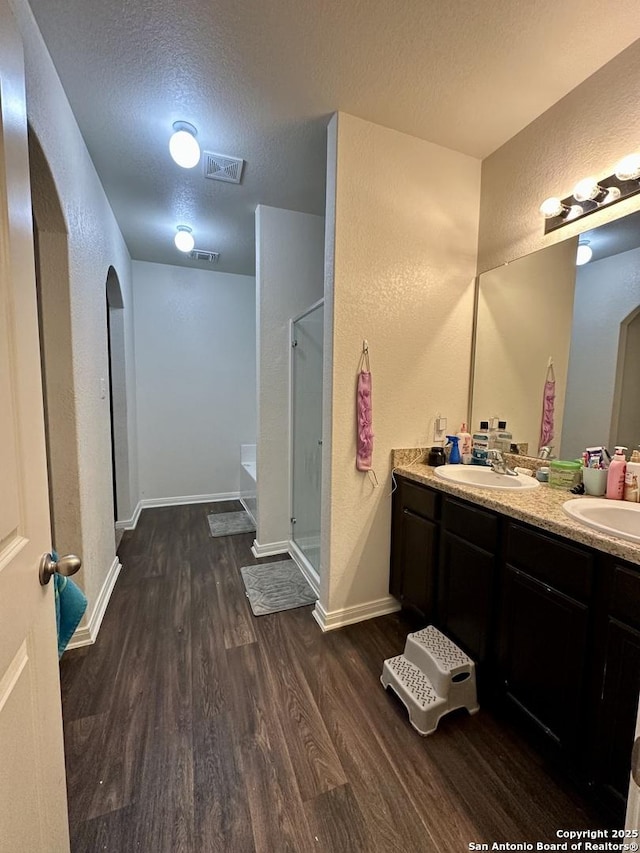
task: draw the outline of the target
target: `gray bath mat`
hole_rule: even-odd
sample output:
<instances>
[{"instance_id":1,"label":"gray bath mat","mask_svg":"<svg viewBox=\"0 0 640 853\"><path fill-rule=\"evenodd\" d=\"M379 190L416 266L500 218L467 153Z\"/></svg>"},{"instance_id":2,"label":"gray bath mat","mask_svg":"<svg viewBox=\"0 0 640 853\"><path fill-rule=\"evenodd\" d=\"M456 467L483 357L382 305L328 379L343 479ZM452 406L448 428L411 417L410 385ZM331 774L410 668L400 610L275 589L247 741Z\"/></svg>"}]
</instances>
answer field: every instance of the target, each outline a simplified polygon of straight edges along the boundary
<instances>
[{"instance_id":1,"label":"gray bath mat","mask_svg":"<svg viewBox=\"0 0 640 853\"><path fill-rule=\"evenodd\" d=\"M314 603L317 597L292 559L278 562L242 567L241 572L252 611L257 616L295 608Z\"/></svg>"},{"instance_id":2,"label":"gray bath mat","mask_svg":"<svg viewBox=\"0 0 640 853\"><path fill-rule=\"evenodd\" d=\"M211 514L207 516L211 537L218 537L256 531L255 525L248 513L245 510L237 512L227 512Z\"/></svg>"}]
</instances>

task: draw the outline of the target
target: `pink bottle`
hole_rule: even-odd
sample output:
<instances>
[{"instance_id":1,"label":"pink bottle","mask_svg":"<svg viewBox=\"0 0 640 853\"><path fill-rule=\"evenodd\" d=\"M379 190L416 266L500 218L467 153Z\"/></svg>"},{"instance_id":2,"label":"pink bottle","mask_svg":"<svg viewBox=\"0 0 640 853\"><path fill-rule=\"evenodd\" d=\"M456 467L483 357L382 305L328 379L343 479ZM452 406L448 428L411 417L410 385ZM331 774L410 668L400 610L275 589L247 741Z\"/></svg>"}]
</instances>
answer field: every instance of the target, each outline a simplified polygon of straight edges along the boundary
<instances>
[{"instance_id":1,"label":"pink bottle","mask_svg":"<svg viewBox=\"0 0 640 853\"><path fill-rule=\"evenodd\" d=\"M622 500L623 498L626 468L626 458L624 453L628 448L616 445L615 453L608 470L606 496L609 499L613 499Z\"/></svg>"}]
</instances>

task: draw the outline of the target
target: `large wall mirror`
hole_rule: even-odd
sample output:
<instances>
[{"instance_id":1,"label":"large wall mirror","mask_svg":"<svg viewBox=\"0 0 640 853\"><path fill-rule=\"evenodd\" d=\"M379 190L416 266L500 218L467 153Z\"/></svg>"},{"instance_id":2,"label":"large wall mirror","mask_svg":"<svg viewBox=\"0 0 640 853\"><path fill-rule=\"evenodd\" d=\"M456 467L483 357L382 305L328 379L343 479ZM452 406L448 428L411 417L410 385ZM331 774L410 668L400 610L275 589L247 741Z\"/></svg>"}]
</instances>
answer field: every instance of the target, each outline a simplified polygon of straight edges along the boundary
<instances>
[{"instance_id":1,"label":"large wall mirror","mask_svg":"<svg viewBox=\"0 0 640 853\"><path fill-rule=\"evenodd\" d=\"M496 417L506 421L515 442L528 444L528 455L539 455L543 394L550 360L555 378L553 456L564 459L578 458L586 446L622 444L632 449L640 445L640 211L482 274L478 280L473 375L470 412L471 427L476 430L480 421ZM593 253L590 262L576 266L578 243L587 243Z\"/></svg>"}]
</instances>

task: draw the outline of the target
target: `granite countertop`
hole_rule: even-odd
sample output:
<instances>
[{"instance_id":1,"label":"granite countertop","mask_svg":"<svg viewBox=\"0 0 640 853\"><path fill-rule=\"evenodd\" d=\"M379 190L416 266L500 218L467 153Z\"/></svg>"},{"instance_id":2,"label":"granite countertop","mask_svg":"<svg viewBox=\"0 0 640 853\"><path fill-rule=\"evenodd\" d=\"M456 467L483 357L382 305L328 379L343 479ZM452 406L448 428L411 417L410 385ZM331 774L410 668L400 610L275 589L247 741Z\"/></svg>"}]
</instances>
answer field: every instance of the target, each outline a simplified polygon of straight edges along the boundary
<instances>
[{"instance_id":1,"label":"granite countertop","mask_svg":"<svg viewBox=\"0 0 640 853\"><path fill-rule=\"evenodd\" d=\"M539 488L520 492L490 490L463 485L440 479L435 474L436 469L420 461L411 461L420 458L419 451L394 451L393 462L395 473L413 481L421 483L439 491L450 494L574 541L640 565L640 544L611 536L583 525L566 515L561 505L566 501L578 497L567 491L551 487L545 483L541 483ZM582 500L591 500L590 496L581 496Z\"/></svg>"}]
</instances>

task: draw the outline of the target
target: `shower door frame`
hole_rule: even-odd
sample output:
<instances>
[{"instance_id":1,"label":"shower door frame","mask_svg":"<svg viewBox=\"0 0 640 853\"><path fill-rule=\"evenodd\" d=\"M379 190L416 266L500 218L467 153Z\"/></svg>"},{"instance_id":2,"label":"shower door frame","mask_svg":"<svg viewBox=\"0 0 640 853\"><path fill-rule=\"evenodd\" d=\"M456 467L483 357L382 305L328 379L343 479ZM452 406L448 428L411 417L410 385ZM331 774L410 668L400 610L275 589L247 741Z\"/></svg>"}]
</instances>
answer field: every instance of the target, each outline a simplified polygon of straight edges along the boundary
<instances>
[{"instance_id":1,"label":"shower door frame","mask_svg":"<svg viewBox=\"0 0 640 853\"><path fill-rule=\"evenodd\" d=\"M289 517L293 519L294 488L293 484L294 474L294 348L294 330L295 324L325 304L325 299L322 297L302 312L289 320L289 402L288 421L289 443ZM320 572L315 570L303 552L293 538L293 523L290 524L289 554L296 563L315 593L319 596L320 588ZM323 342L323 396L324 394L324 340ZM324 333L324 318L323 320L323 335ZM319 427L322 431L322 422Z\"/></svg>"}]
</instances>

